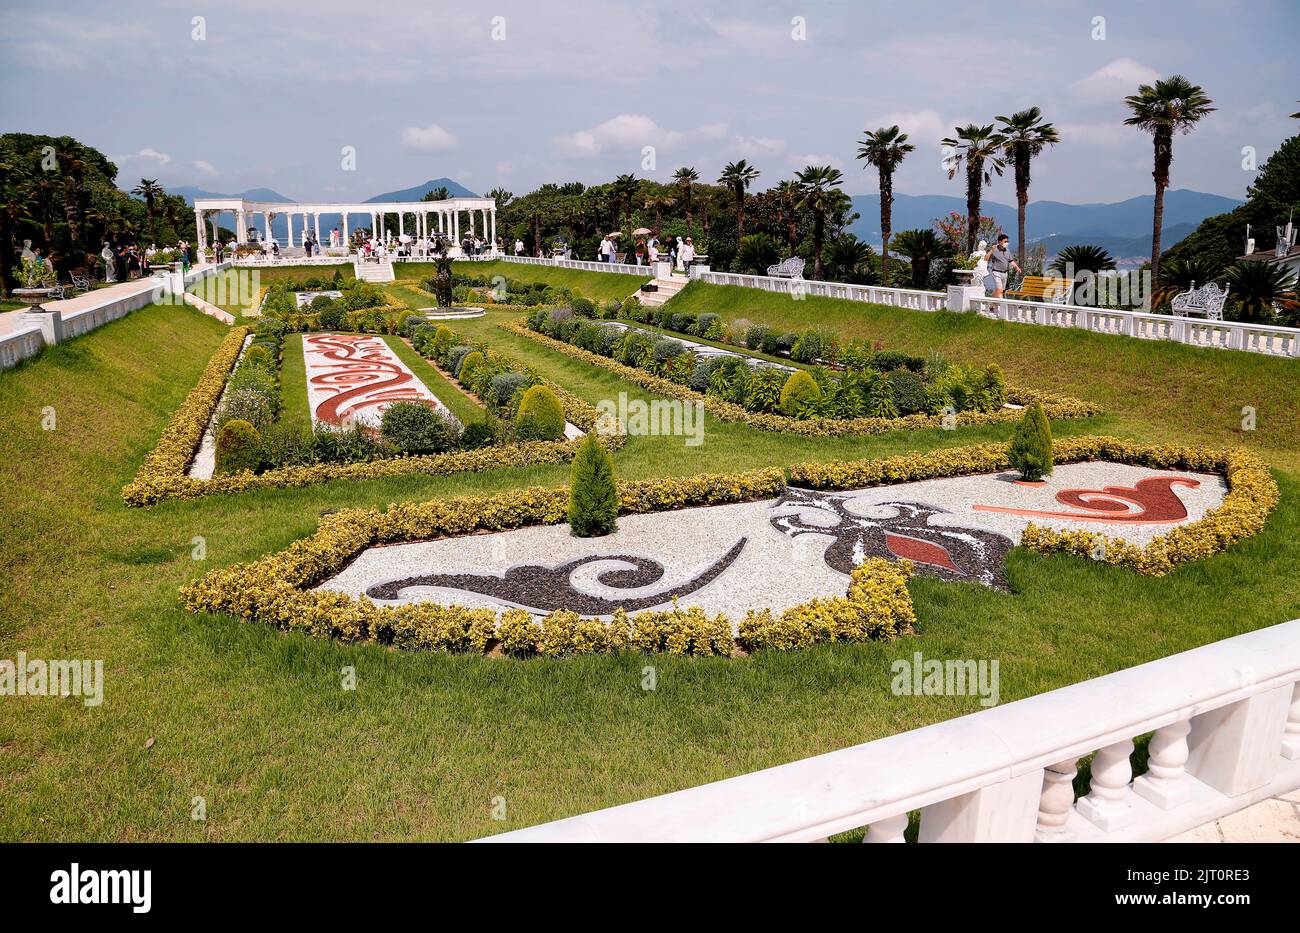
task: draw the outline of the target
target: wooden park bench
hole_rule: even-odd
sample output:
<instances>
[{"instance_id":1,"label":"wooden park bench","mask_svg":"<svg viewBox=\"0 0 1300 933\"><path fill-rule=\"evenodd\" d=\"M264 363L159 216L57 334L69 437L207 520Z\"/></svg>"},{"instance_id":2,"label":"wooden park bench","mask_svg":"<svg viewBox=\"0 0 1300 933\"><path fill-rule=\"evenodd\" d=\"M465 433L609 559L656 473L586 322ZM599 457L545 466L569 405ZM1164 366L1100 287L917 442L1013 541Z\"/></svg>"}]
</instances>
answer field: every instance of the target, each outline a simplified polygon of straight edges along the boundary
<instances>
[{"instance_id":1,"label":"wooden park bench","mask_svg":"<svg viewBox=\"0 0 1300 933\"><path fill-rule=\"evenodd\" d=\"M1176 295L1171 302L1171 308L1175 316L1184 317L1194 314L1203 316L1208 320L1222 320L1222 311L1228 295L1228 289L1220 289L1216 283L1210 282L1197 289L1193 279L1189 291Z\"/></svg>"},{"instance_id":2,"label":"wooden park bench","mask_svg":"<svg viewBox=\"0 0 1300 933\"><path fill-rule=\"evenodd\" d=\"M796 279L802 279L806 260L796 257L792 257L784 260L777 264L768 267L767 272L768 277L778 277Z\"/></svg>"},{"instance_id":3,"label":"wooden park bench","mask_svg":"<svg viewBox=\"0 0 1300 933\"><path fill-rule=\"evenodd\" d=\"M1036 299L1056 303L1066 302L1070 298L1073 282L1070 278L1047 276L1026 276L1016 289L1005 292L1007 298Z\"/></svg>"}]
</instances>

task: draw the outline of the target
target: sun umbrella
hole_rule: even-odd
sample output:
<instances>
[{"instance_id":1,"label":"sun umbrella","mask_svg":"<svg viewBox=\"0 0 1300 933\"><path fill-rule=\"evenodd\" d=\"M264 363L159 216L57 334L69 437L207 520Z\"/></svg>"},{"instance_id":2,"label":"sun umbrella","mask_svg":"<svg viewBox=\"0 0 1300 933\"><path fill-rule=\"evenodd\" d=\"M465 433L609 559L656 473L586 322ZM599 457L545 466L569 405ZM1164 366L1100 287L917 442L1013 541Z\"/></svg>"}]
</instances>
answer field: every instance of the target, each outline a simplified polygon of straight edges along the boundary
<instances>
[{"instance_id":1,"label":"sun umbrella","mask_svg":"<svg viewBox=\"0 0 1300 933\"><path fill-rule=\"evenodd\" d=\"M633 230L633 235L637 236L646 235L653 233L651 229L643 227Z\"/></svg>"},{"instance_id":2,"label":"sun umbrella","mask_svg":"<svg viewBox=\"0 0 1300 933\"><path fill-rule=\"evenodd\" d=\"M616 231L611 233L607 234L607 237L612 238L617 238L621 237L621 232Z\"/></svg>"}]
</instances>

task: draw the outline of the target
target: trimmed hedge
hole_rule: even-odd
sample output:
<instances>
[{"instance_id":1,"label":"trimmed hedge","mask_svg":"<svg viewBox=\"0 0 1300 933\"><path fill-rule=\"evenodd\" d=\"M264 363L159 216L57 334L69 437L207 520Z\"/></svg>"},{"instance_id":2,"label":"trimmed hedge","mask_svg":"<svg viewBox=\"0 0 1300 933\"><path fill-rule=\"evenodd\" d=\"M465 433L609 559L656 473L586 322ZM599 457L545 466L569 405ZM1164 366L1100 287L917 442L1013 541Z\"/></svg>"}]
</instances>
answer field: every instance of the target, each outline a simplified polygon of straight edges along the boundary
<instances>
[{"instance_id":1,"label":"trimmed hedge","mask_svg":"<svg viewBox=\"0 0 1300 933\"><path fill-rule=\"evenodd\" d=\"M743 423L760 430L815 436L873 435L899 430L913 430L945 427L945 419L953 417L945 414L915 414L899 417L868 416L850 419L811 418L799 419L779 414L750 412L739 404L697 391L643 370L577 347L535 331L521 323L510 321L496 325L509 332L532 340L566 355L605 369L656 394L685 401L702 401L706 411L724 421ZM1007 401L1023 406L1039 400L1049 418L1062 419L1086 418L1101 413L1099 406L1066 396L1061 396L1022 387L1007 387ZM1013 409L1002 409L992 412L966 411L956 414L957 426L1008 422L1019 419L1020 411Z\"/></svg>"}]
</instances>

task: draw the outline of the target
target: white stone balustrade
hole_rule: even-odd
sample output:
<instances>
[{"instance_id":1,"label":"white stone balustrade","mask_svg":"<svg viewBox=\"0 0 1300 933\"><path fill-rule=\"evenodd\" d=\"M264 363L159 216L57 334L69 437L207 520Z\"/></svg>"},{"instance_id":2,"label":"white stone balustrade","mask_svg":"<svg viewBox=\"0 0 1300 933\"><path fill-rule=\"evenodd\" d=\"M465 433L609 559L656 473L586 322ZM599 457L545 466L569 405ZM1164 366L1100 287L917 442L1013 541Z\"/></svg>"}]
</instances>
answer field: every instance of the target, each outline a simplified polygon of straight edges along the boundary
<instances>
[{"instance_id":1,"label":"white stone balustrade","mask_svg":"<svg viewBox=\"0 0 1300 933\"><path fill-rule=\"evenodd\" d=\"M1019 701L853 747L721 781L492 837L488 841L818 841L853 828L870 827L865 842L901 842L909 811L921 811L918 841L1154 841L1166 839L1274 796L1300 789L1300 619L1269 627ZM1132 781L1130 762L1135 738L1151 733L1147 772ZM1073 786L1079 759L1092 754L1089 794L1075 802Z\"/></svg>"}]
</instances>

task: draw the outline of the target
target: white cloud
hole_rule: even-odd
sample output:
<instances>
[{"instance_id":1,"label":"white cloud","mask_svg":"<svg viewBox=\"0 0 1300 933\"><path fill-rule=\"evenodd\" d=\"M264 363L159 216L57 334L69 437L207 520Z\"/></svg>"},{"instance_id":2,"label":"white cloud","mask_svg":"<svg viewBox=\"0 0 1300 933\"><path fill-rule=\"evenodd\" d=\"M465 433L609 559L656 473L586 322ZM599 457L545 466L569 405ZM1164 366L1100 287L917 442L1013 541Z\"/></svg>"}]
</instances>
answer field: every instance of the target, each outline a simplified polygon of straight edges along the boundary
<instances>
[{"instance_id":1,"label":"white cloud","mask_svg":"<svg viewBox=\"0 0 1300 933\"><path fill-rule=\"evenodd\" d=\"M620 114L590 129L584 129L552 138L552 145L558 155L571 158L591 158L610 152L638 151L647 146L652 146L658 151L670 151L692 141L716 141L724 137L729 127L724 123L709 123L687 130L675 130L659 126L653 119L643 114Z\"/></svg>"},{"instance_id":2,"label":"white cloud","mask_svg":"<svg viewBox=\"0 0 1300 933\"><path fill-rule=\"evenodd\" d=\"M791 153L786 158L787 163L798 171L810 166L823 166L828 165L842 171L844 167L842 160L834 156L822 154L803 154Z\"/></svg>"},{"instance_id":3,"label":"white cloud","mask_svg":"<svg viewBox=\"0 0 1300 933\"><path fill-rule=\"evenodd\" d=\"M120 168L143 171L160 169L168 165L172 160L170 155L154 149L146 147L134 153L112 156L111 158Z\"/></svg>"},{"instance_id":4,"label":"white cloud","mask_svg":"<svg viewBox=\"0 0 1300 933\"><path fill-rule=\"evenodd\" d=\"M495 166L495 173L502 176L508 176L514 174L514 165L509 161L498 161Z\"/></svg>"},{"instance_id":5,"label":"white cloud","mask_svg":"<svg viewBox=\"0 0 1300 933\"><path fill-rule=\"evenodd\" d=\"M1086 103L1119 102L1123 97L1136 92L1140 84L1151 84L1160 78L1159 72L1130 58L1121 58L1113 61L1070 86L1079 100Z\"/></svg>"},{"instance_id":6,"label":"white cloud","mask_svg":"<svg viewBox=\"0 0 1300 933\"><path fill-rule=\"evenodd\" d=\"M212 176L217 174L215 167L209 162L205 160L194 160L191 164L196 171L205 176Z\"/></svg>"},{"instance_id":7,"label":"white cloud","mask_svg":"<svg viewBox=\"0 0 1300 933\"><path fill-rule=\"evenodd\" d=\"M777 155L786 149L786 141L778 138L736 135L731 148L745 158L758 158Z\"/></svg>"},{"instance_id":8,"label":"white cloud","mask_svg":"<svg viewBox=\"0 0 1300 933\"><path fill-rule=\"evenodd\" d=\"M457 141L453 135L437 124L431 124L426 127L407 127L402 130L401 138L403 146L409 149L424 151L438 151L450 149L457 145Z\"/></svg>"}]
</instances>

